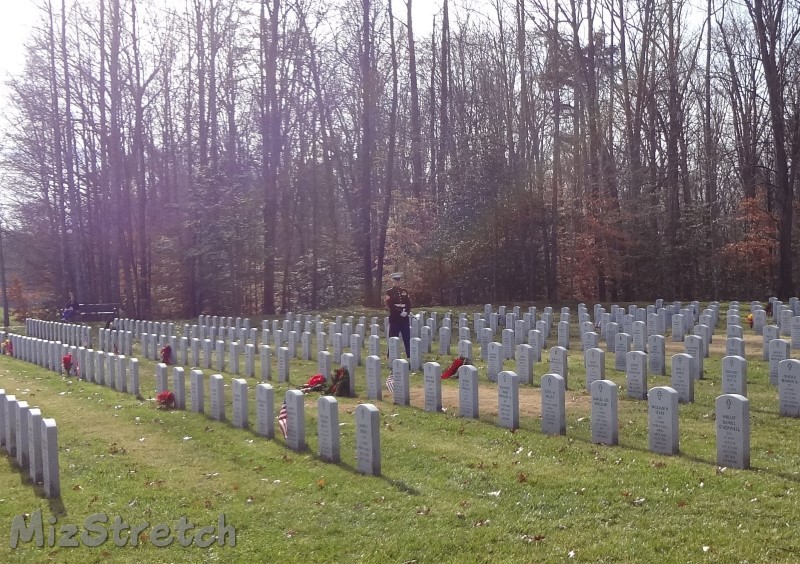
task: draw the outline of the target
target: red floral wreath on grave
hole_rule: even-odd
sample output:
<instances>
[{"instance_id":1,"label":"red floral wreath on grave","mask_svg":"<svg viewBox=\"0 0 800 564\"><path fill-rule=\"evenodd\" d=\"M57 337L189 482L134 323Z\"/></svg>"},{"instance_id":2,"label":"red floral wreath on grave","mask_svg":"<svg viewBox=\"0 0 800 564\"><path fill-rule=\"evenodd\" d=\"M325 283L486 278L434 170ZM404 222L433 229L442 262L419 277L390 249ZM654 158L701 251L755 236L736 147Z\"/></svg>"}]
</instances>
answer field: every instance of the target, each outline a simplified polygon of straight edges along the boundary
<instances>
[{"instance_id":1,"label":"red floral wreath on grave","mask_svg":"<svg viewBox=\"0 0 800 564\"><path fill-rule=\"evenodd\" d=\"M348 370L344 367L337 369L332 378L330 384L324 394L344 397L349 397L349 380L350 376Z\"/></svg>"},{"instance_id":2,"label":"red floral wreath on grave","mask_svg":"<svg viewBox=\"0 0 800 564\"><path fill-rule=\"evenodd\" d=\"M160 354L161 358L161 362L170 366L171 362L172 350L170 345L166 345L161 349Z\"/></svg>"},{"instance_id":3,"label":"red floral wreath on grave","mask_svg":"<svg viewBox=\"0 0 800 564\"><path fill-rule=\"evenodd\" d=\"M157 407L160 409L171 409L175 407L175 397L172 391L165 390L157 394L156 399Z\"/></svg>"},{"instance_id":4,"label":"red floral wreath on grave","mask_svg":"<svg viewBox=\"0 0 800 564\"><path fill-rule=\"evenodd\" d=\"M325 391L326 378L321 374L316 374L310 378L305 385L301 386L300 389L304 394L316 391L321 392Z\"/></svg>"},{"instance_id":5,"label":"red floral wreath on grave","mask_svg":"<svg viewBox=\"0 0 800 564\"><path fill-rule=\"evenodd\" d=\"M67 374L70 374L72 367L72 356L71 354L67 354L62 357L62 365L64 369Z\"/></svg>"},{"instance_id":6,"label":"red floral wreath on grave","mask_svg":"<svg viewBox=\"0 0 800 564\"><path fill-rule=\"evenodd\" d=\"M441 375L441 379L448 379L457 374L458 369L462 366L466 364L470 364L469 359L459 356L452 363Z\"/></svg>"}]
</instances>

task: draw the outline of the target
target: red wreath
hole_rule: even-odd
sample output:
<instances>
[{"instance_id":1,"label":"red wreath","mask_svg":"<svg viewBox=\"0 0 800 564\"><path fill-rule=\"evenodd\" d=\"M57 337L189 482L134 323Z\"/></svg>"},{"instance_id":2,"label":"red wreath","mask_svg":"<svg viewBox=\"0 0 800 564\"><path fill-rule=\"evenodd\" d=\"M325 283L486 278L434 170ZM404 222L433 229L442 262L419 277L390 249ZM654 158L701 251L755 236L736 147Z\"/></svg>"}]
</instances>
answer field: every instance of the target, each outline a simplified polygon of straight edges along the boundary
<instances>
[{"instance_id":1,"label":"red wreath","mask_svg":"<svg viewBox=\"0 0 800 564\"><path fill-rule=\"evenodd\" d=\"M172 350L170 345L166 345L161 349L160 354L162 363L169 365L171 364Z\"/></svg>"},{"instance_id":2,"label":"red wreath","mask_svg":"<svg viewBox=\"0 0 800 564\"><path fill-rule=\"evenodd\" d=\"M307 393L315 391L323 392L325 388L326 381L325 377L321 374L316 374L310 378L305 385L301 386L300 389L303 393Z\"/></svg>"},{"instance_id":3,"label":"red wreath","mask_svg":"<svg viewBox=\"0 0 800 564\"><path fill-rule=\"evenodd\" d=\"M441 379L448 379L457 374L458 369L462 366L468 363L468 359L461 357L457 357L453 362L441 375Z\"/></svg>"},{"instance_id":4,"label":"red wreath","mask_svg":"<svg viewBox=\"0 0 800 564\"><path fill-rule=\"evenodd\" d=\"M175 407L175 397L173 392L167 390L159 393L156 397L157 407L161 409L171 409Z\"/></svg>"},{"instance_id":5,"label":"red wreath","mask_svg":"<svg viewBox=\"0 0 800 564\"><path fill-rule=\"evenodd\" d=\"M62 357L62 364L64 369L68 374L71 372L72 366L72 354L68 354Z\"/></svg>"}]
</instances>

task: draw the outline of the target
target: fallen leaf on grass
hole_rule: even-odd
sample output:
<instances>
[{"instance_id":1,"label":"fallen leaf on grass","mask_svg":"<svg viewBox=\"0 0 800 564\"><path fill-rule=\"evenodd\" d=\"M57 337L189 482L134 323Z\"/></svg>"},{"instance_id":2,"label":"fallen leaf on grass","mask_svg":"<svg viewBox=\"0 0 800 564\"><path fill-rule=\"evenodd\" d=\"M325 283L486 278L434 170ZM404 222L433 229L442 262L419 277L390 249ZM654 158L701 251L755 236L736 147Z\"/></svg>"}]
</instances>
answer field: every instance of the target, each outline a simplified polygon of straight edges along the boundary
<instances>
[{"instance_id":1,"label":"fallen leaf on grass","mask_svg":"<svg viewBox=\"0 0 800 564\"><path fill-rule=\"evenodd\" d=\"M531 536L533 535L522 534L524 535L521 535L520 539L529 543L536 542L540 542L544 540L546 536L542 535L537 535Z\"/></svg>"},{"instance_id":2,"label":"fallen leaf on grass","mask_svg":"<svg viewBox=\"0 0 800 564\"><path fill-rule=\"evenodd\" d=\"M519 483L523 483L527 482L527 475L521 472L517 475L517 480Z\"/></svg>"},{"instance_id":3,"label":"fallen leaf on grass","mask_svg":"<svg viewBox=\"0 0 800 564\"><path fill-rule=\"evenodd\" d=\"M416 510L416 514L419 515L425 515L429 514L430 510L430 508L426 506L421 506L423 507L417 507Z\"/></svg>"},{"instance_id":4,"label":"fallen leaf on grass","mask_svg":"<svg viewBox=\"0 0 800 564\"><path fill-rule=\"evenodd\" d=\"M501 493L501 490L496 490L498 491L488 492L487 495L497 497L499 497Z\"/></svg>"},{"instance_id":5,"label":"fallen leaf on grass","mask_svg":"<svg viewBox=\"0 0 800 564\"><path fill-rule=\"evenodd\" d=\"M79 485L75 485L72 489L75 491L81 491L82 489L83 488Z\"/></svg>"},{"instance_id":6,"label":"fallen leaf on grass","mask_svg":"<svg viewBox=\"0 0 800 564\"><path fill-rule=\"evenodd\" d=\"M319 489L323 489L325 487L326 483L325 479L324 478L320 478L322 479L317 480L317 486Z\"/></svg>"},{"instance_id":7,"label":"fallen leaf on grass","mask_svg":"<svg viewBox=\"0 0 800 564\"><path fill-rule=\"evenodd\" d=\"M475 527L479 527L486 526L490 524L490 520L488 519L482 519L476 522L475 522L473 526Z\"/></svg>"},{"instance_id":8,"label":"fallen leaf on grass","mask_svg":"<svg viewBox=\"0 0 800 564\"><path fill-rule=\"evenodd\" d=\"M287 532L286 530L285 536L288 538L293 538L295 535L296 537L297 532L293 530L288 530Z\"/></svg>"},{"instance_id":9,"label":"fallen leaf on grass","mask_svg":"<svg viewBox=\"0 0 800 564\"><path fill-rule=\"evenodd\" d=\"M112 443L109 447L109 453L113 455L120 454L124 454L126 453L126 449L124 447L120 447L117 443Z\"/></svg>"},{"instance_id":10,"label":"fallen leaf on grass","mask_svg":"<svg viewBox=\"0 0 800 564\"><path fill-rule=\"evenodd\" d=\"M281 458L284 462L291 463L293 462L293 459L287 455L285 453Z\"/></svg>"},{"instance_id":11,"label":"fallen leaf on grass","mask_svg":"<svg viewBox=\"0 0 800 564\"><path fill-rule=\"evenodd\" d=\"M682 508L688 505L687 501L681 500L677 503L678 507Z\"/></svg>"},{"instance_id":12,"label":"fallen leaf on grass","mask_svg":"<svg viewBox=\"0 0 800 564\"><path fill-rule=\"evenodd\" d=\"M651 462L651 467L656 468L662 468L666 467L666 462L658 460Z\"/></svg>"}]
</instances>

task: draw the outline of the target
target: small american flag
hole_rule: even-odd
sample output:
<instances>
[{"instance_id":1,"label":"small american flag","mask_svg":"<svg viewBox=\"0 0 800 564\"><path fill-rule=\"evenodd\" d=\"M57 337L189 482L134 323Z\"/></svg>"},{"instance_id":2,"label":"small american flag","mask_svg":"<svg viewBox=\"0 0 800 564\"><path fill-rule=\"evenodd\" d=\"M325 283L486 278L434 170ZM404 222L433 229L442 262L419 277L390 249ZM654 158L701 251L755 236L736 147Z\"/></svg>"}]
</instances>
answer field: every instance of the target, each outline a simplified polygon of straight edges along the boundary
<instances>
[{"instance_id":1,"label":"small american flag","mask_svg":"<svg viewBox=\"0 0 800 564\"><path fill-rule=\"evenodd\" d=\"M278 417L277 416L279 426L282 432L285 440L288 436L288 416L287 407L285 402L283 402Z\"/></svg>"},{"instance_id":2,"label":"small american flag","mask_svg":"<svg viewBox=\"0 0 800 564\"><path fill-rule=\"evenodd\" d=\"M393 395L394 383L393 373L390 373L386 381L386 386L389 392L389 393Z\"/></svg>"}]
</instances>

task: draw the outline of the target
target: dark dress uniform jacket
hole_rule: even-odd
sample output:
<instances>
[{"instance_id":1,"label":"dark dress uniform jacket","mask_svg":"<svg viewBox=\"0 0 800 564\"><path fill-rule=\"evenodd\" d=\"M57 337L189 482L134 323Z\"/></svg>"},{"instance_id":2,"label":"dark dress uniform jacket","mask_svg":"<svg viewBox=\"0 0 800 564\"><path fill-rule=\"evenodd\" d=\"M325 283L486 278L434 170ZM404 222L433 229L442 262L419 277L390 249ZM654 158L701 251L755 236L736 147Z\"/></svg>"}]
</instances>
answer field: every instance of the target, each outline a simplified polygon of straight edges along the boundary
<instances>
[{"instance_id":1,"label":"dark dress uniform jacket","mask_svg":"<svg viewBox=\"0 0 800 564\"><path fill-rule=\"evenodd\" d=\"M408 291L400 287L393 287L386 291L389 313L389 318L390 322L397 322L405 320L409 320L409 317L402 318L400 314L404 311L410 314L411 308L411 303Z\"/></svg>"}]
</instances>

